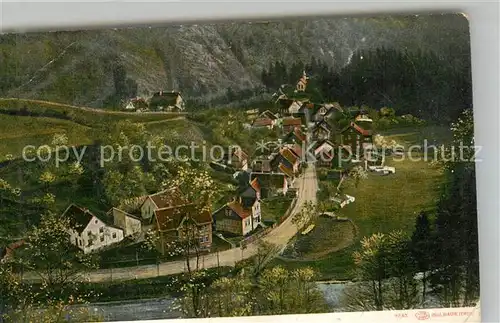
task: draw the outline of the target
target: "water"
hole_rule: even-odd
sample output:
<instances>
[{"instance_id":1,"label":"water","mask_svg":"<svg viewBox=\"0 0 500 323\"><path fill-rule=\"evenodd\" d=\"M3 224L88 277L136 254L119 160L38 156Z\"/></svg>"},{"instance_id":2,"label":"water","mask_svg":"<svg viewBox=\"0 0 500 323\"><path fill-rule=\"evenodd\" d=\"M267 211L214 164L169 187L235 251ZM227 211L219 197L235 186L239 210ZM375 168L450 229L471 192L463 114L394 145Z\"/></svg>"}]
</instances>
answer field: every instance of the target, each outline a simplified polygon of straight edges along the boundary
<instances>
[{"instance_id":1,"label":"water","mask_svg":"<svg viewBox=\"0 0 500 323\"><path fill-rule=\"evenodd\" d=\"M179 318L181 313L173 310L173 298L161 298L163 299L138 300L118 302L100 303L95 303L88 306L90 310L102 317L104 321L108 322L119 321L149 320L162 319L172 319ZM323 294L327 303L330 307L332 311L339 306L340 299L344 285L342 284L317 283L318 287Z\"/></svg>"},{"instance_id":2,"label":"water","mask_svg":"<svg viewBox=\"0 0 500 323\"><path fill-rule=\"evenodd\" d=\"M340 306L341 298L344 290L345 284L337 283L324 283L318 282L317 285L318 288L323 294L326 302L332 311L337 310Z\"/></svg>"},{"instance_id":3,"label":"water","mask_svg":"<svg viewBox=\"0 0 500 323\"><path fill-rule=\"evenodd\" d=\"M165 319L172 319L180 317L180 313L172 310L173 304L173 298L164 298L162 299L138 300L118 302L100 303L90 304L88 307L91 311L100 316L105 322L122 321L146 320Z\"/></svg>"}]
</instances>

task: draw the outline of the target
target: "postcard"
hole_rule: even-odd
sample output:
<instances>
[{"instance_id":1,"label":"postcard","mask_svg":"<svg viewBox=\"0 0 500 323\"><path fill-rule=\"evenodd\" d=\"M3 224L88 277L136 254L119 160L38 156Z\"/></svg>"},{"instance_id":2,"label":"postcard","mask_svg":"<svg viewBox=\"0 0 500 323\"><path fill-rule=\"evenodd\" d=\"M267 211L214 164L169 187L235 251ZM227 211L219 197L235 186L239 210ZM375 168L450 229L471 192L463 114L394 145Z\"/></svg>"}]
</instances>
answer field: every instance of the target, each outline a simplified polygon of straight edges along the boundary
<instances>
[{"instance_id":1,"label":"postcard","mask_svg":"<svg viewBox=\"0 0 500 323\"><path fill-rule=\"evenodd\" d=\"M171 25L91 30L0 34L0 322L94 322L239 317L254 322L273 316L336 313L351 321L361 312L376 312L382 320L422 321L479 320L479 266L475 167L481 147L474 144L469 23L461 13L362 17L301 18L279 20Z\"/></svg>"}]
</instances>

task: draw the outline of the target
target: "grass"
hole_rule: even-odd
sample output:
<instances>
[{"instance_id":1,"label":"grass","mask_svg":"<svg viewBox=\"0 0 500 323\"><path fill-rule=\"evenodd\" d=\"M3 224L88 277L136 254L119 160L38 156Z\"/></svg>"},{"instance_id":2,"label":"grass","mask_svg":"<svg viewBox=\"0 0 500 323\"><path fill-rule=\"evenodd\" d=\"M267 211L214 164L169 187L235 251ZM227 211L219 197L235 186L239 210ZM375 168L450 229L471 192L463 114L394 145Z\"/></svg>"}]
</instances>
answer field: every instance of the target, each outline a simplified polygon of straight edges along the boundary
<instances>
[{"instance_id":1,"label":"grass","mask_svg":"<svg viewBox=\"0 0 500 323\"><path fill-rule=\"evenodd\" d=\"M90 128L85 126L79 125L67 120L43 117L36 117L0 115L0 162L5 160L7 154L11 154L15 158L21 157L23 148L28 145L33 145L37 147L50 143L54 134L66 134L69 141L69 145L75 145L91 143L92 133Z\"/></svg>"},{"instance_id":2,"label":"grass","mask_svg":"<svg viewBox=\"0 0 500 323\"><path fill-rule=\"evenodd\" d=\"M422 210L434 208L444 179L442 170L423 160L417 161L404 160L396 161L386 158L386 165L396 167L396 173L388 176L381 176L371 172L366 179L361 181L357 189L353 184L351 180L347 180L343 186L345 193L355 197L356 201L337 212L339 216L343 216L353 220L358 229L358 239L379 232L385 233L395 230L402 230L410 234L413 232L416 214ZM353 269L352 253L359 248L359 241L347 248L333 253L320 260L304 262L297 262L282 260L275 260L273 264L280 264L290 268L310 266L319 271L323 279L348 279L352 278L351 270ZM449 143L451 136L447 128L433 126L413 129L404 128L381 134L391 138L404 145L421 144L423 139L434 140L443 144Z\"/></svg>"},{"instance_id":3,"label":"grass","mask_svg":"<svg viewBox=\"0 0 500 323\"><path fill-rule=\"evenodd\" d=\"M357 234L355 226L349 221L337 221L333 219L325 217L320 217L314 222L315 226L313 230L304 236L299 232L297 235L297 239L291 249L290 247L290 256L295 259L301 260L310 259L310 260L319 259L331 253L348 247L354 240Z\"/></svg>"},{"instance_id":4,"label":"grass","mask_svg":"<svg viewBox=\"0 0 500 323\"><path fill-rule=\"evenodd\" d=\"M263 200L261 203L261 212L263 221L271 221L278 222L279 220L285 213L288 209L293 199L288 197L278 197L276 198Z\"/></svg>"}]
</instances>

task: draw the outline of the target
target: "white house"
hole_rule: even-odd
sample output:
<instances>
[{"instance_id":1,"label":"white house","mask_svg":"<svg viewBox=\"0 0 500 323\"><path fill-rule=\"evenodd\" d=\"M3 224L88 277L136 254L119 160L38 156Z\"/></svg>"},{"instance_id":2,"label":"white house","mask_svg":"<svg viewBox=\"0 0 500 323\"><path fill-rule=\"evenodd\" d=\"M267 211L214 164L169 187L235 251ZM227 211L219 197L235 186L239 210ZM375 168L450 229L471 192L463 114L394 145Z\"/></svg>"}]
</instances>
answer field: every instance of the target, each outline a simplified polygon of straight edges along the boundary
<instances>
[{"instance_id":1,"label":"white house","mask_svg":"<svg viewBox=\"0 0 500 323\"><path fill-rule=\"evenodd\" d=\"M124 237L128 237L140 234L142 230L142 226L141 219L122 210L116 208L112 208L108 213L108 215L112 216L114 225L122 229L124 234Z\"/></svg>"},{"instance_id":2,"label":"white house","mask_svg":"<svg viewBox=\"0 0 500 323\"><path fill-rule=\"evenodd\" d=\"M123 240L124 236L123 230L113 225L107 223L93 214L87 209L81 208L73 204L64 211L63 216L68 218L70 223L71 228L68 232L70 236L69 238L71 243L80 249L86 254L92 252L97 251L109 246L117 243Z\"/></svg>"}]
</instances>

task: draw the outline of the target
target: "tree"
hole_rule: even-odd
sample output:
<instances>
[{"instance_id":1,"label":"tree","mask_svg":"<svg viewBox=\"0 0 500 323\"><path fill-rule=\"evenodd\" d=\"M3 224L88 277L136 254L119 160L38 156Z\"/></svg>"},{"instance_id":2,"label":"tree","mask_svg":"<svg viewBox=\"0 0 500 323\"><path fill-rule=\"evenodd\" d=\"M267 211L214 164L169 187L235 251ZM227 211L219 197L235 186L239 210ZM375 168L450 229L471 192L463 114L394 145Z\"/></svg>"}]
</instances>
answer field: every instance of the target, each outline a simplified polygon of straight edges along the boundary
<instances>
[{"instance_id":1,"label":"tree","mask_svg":"<svg viewBox=\"0 0 500 323\"><path fill-rule=\"evenodd\" d=\"M351 177L354 181L355 187L357 188L362 180L366 179L368 176L367 172L365 170L362 166L354 166L349 172L349 177Z\"/></svg>"},{"instance_id":2,"label":"tree","mask_svg":"<svg viewBox=\"0 0 500 323\"><path fill-rule=\"evenodd\" d=\"M422 273L422 302L425 303L427 291L427 276L432 264L432 258L429 250L435 250L434 246L433 237L430 220L427 212L421 212L417 217L415 227L415 229L411 238L411 251L416 262L416 267L418 271Z\"/></svg>"},{"instance_id":3,"label":"tree","mask_svg":"<svg viewBox=\"0 0 500 323\"><path fill-rule=\"evenodd\" d=\"M26 237L26 245L20 257L22 263L25 268L31 270L38 276L42 283L42 286L49 292L48 298L57 300L65 294L74 292L77 283L83 274L85 270L96 268L96 260L93 256L83 254L83 252L75 249L70 243L68 233L71 228L69 220L51 213L43 214L40 224L29 231Z\"/></svg>"},{"instance_id":4,"label":"tree","mask_svg":"<svg viewBox=\"0 0 500 323\"><path fill-rule=\"evenodd\" d=\"M295 270L291 272L280 266L276 266L265 270L260 277L257 291L258 295L257 299L258 303L258 314L265 315L295 314L302 313L306 313L325 312L326 308L323 296L315 285L316 272L308 267Z\"/></svg>"},{"instance_id":5,"label":"tree","mask_svg":"<svg viewBox=\"0 0 500 323\"><path fill-rule=\"evenodd\" d=\"M364 237L361 243L361 250L354 252L353 256L356 269L357 278L362 281L366 281L371 285L370 298L377 310L384 310L384 293L383 282L388 276L387 260L386 235L379 233L368 237Z\"/></svg>"}]
</instances>

